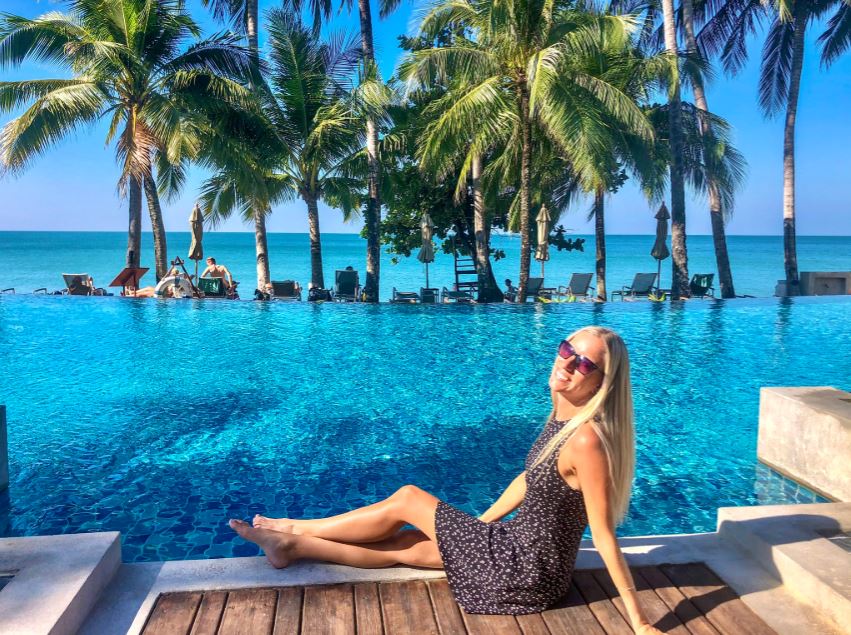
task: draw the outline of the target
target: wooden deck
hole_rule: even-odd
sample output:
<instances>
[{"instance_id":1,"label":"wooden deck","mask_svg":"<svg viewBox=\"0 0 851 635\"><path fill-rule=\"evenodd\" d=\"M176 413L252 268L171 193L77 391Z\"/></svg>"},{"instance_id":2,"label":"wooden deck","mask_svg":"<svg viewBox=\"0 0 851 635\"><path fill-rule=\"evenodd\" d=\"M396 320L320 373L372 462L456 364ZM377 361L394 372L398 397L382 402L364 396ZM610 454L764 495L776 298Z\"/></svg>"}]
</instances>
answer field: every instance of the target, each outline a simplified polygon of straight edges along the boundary
<instances>
[{"instance_id":1,"label":"wooden deck","mask_svg":"<svg viewBox=\"0 0 851 635\"><path fill-rule=\"evenodd\" d=\"M363 635L432 634L612 635L631 634L623 604L605 570L575 572L572 590L560 605L543 613L523 616L466 615L456 604L445 579L379 583L340 584L328 586L291 587L169 593L159 596L143 630L143 635L234 635L359 634ZM638 594L649 619L665 632L677 635L767 635L773 633L705 564L694 564L633 568Z\"/></svg>"}]
</instances>

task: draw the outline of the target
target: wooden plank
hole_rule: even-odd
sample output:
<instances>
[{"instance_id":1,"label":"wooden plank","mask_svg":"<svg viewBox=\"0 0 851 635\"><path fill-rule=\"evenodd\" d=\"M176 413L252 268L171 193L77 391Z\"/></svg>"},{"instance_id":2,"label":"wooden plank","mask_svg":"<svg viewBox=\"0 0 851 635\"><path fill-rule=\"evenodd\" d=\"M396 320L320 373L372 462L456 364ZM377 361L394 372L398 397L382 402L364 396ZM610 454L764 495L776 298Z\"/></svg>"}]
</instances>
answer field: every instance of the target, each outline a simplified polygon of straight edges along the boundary
<instances>
[{"instance_id":1,"label":"wooden plank","mask_svg":"<svg viewBox=\"0 0 851 635\"><path fill-rule=\"evenodd\" d=\"M202 593L166 593L159 596L143 630L143 635L185 635L189 633L202 598Z\"/></svg>"},{"instance_id":2,"label":"wooden plank","mask_svg":"<svg viewBox=\"0 0 851 635\"><path fill-rule=\"evenodd\" d=\"M575 571L573 575L573 582L586 601L588 607L594 615L604 630L609 635L632 635L633 631L615 607L605 592L596 581L591 573L587 571Z\"/></svg>"},{"instance_id":3,"label":"wooden plank","mask_svg":"<svg viewBox=\"0 0 851 635\"><path fill-rule=\"evenodd\" d=\"M427 585L440 635L447 635L464 634L466 630L460 608L452 595L451 590L446 579L429 581Z\"/></svg>"},{"instance_id":4,"label":"wooden plank","mask_svg":"<svg viewBox=\"0 0 851 635\"><path fill-rule=\"evenodd\" d=\"M221 619L227 599L228 593L224 591L205 591L190 635L216 635Z\"/></svg>"},{"instance_id":5,"label":"wooden plank","mask_svg":"<svg viewBox=\"0 0 851 635\"><path fill-rule=\"evenodd\" d=\"M277 606L273 631L273 635L299 635L301 627L301 620L304 591L302 587L283 587L278 589Z\"/></svg>"},{"instance_id":6,"label":"wooden plank","mask_svg":"<svg viewBox=\"0 0 851 635\"><path fill-rule=\"evenodd\" d=\"M472 614L463 612L462 615L467 631L471 635L523 635L515 617L511 615L494 615Z\"/></svg>"},{"instance_id":7,"label":"wooden plank","mask_svg":"<svg viewBox=\"0 0 851 635\"><path fill-rule=\"evenodd\" d=\"M326 635L355 635L355 621L353 589L351 583L325 586L313 586L305 587L302 623L302 633L308 634L319 633Z\"/></svg>"},{"instance_id":8,"label":"wooden plank","mask_svg":"<svg viewBox=\"0 0 851 635\"><path fill-rule=\"evenodd\" d=\"M644 578L634 573L633 578L639 605L650 623L660 630L671 635L690 635L689 632L671 609L669 609ZM625 621L629 622L630 618L624 602L606 569L599 569L592 572L595 579L608 596Z\"/></svg>"},{"instance_id":9,"label":"wooden plank","mask_svg":"<svg viewBox=\"0 0 851 635\"><path fill-rule=\"evenodd\" d=\"M399 635L415 634L430 635L437 635L439 633L425 581L403 581L379 585L379 591L384 629L388 634Z\"/></svg>"},{"instance_id":10,"label":"wooden plank","mask_svg":"<svg viewBox=\"0 0 851 635\"><path fill-rule=\"evenodd\" d=\"M533 614L521 615L516 616L516 620L520 628L523 635L550 635L550 631L543 619L542 615L538 612Z\"/></svg>"},{"instance_id":11,"label":"wooden plank","mask_svg":"<svg viewBox=\"0 0 851 635\"><path fill-rule=\"evenodd\" d=\"M648 567L633 568L633 575L645 581L669 609L673 611L675 615L690 633L694 635L718 635L718 632L703 615L682 593L667 577L658 567Z\"/></svg>"},{"instance_id":12,"label":"wooden plank","mask_svg":"<svg viewBox=\"0 0 851 635\"><path fill-rule=\"evenodd\" d=\"M673 583L677 585L683 593L707 618L715 626L724 634L748 633L750 635L773 635L775 632L744 604L740 598L708 568L701 563L681 565L663 565L661 569Z\"/></svg>"},{"instance_id":13,"label":"wooden plank","mask_svg":"<svg viewBox=\"0 0 851 635\"><path fill-rule=\"evenodd\" d=\"M275 589L238 589L229 592L219 629L219 635L244 635L248 633L252 635L270 635L273 627L277 602L277 593Z\"/></svg>"},{"instance_id":14,"label":"wooden plank","mask_svg":"<svg viewBox=\"0 0 851 635\"><path fill-rule=\"evenodd\" d=\"M355 585L353 590L354 594L356 627L358 635L382 635L384 631L382 621L382 612L378 584L369 582Z\"/></svg>"},{"instance_id":15,"label":"wooden plank","mask_svg":"<svg viewBox=\"0 0 851 635\"><path fill-rule=\"evenodd\" d=\"M552 608L542 613L544 621L552 633L557 633L561 635L605 635L605 632L574 585L571 587L567 595Z\"/></svg>"}]
</instances>

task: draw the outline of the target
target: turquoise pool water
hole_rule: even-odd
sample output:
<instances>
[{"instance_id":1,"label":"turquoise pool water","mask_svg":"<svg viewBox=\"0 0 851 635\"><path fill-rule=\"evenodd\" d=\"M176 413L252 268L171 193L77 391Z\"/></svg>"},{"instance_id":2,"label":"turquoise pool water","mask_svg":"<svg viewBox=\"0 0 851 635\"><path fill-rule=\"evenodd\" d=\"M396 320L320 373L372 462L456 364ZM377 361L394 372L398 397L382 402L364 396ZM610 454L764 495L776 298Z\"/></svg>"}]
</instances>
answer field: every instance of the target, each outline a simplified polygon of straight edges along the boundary
<instances>
[{"instance_id":1,"label":"turquoise pool water","mask_svg":"<svg viewBox=\"0 0 851 635\"><path fill-rule=\"evenodd\" d=\"M812 495L758 467L755 459L759 386L829 384L851 389L851 299L695 301L682 305L635 303L510 306L380 306L133 300L102 298L0 296L0 402L7 404L12 483L0 507L0 535L28 535L120 529L127 561L216 557L257 553L226 528L226 519L261 513L299 517L328 515L375 501L411 481L471 513L482 513L522 468L524 456L549 411L546 380L558 341L572 329L592 322L621 331L631 350L636 401L638 456L633 505L621 535L711 531L718 506L813 500Z\"/></svg>"}]
</instances>

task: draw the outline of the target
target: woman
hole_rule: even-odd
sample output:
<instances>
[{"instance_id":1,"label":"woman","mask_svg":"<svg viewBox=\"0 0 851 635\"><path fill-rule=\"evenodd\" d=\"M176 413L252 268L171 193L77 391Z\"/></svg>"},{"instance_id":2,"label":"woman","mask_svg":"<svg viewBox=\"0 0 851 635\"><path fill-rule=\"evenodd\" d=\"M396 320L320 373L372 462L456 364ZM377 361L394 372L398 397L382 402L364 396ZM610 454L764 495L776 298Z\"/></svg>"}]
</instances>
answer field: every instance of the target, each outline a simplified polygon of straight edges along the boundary
<instances>
[{"instance_id":1,"label":"woman","mask_svg":"<svg viewBox=\"0 0 851 635\"><path fill-rule=\"evenodd\" d=\"M628 355L621 337L606 328L585 327L561 342L549 379L554 408L545 427L526 458L526 468L482 517L473 518L413 485L406 485L384 501L331 518L311 520L271 519L256 515L253 525L232 519L229 524L240 536L261 546L274 567L284 567L296 559L311 558L360 567L382 567L399 564L445 569L450 587L458 603L469 613L519 614L545 611L567 592L585 525L590 524L593 540L624 602L636 634L647 635L661 632L649 625L637 599L634 583L616 540L614 526L625 517L629 502L634 463L633 410ZM517 516L506 522L498 522L517 508ZM419 531L399 531L408 523Z\"/></svg>"}]
</instances>

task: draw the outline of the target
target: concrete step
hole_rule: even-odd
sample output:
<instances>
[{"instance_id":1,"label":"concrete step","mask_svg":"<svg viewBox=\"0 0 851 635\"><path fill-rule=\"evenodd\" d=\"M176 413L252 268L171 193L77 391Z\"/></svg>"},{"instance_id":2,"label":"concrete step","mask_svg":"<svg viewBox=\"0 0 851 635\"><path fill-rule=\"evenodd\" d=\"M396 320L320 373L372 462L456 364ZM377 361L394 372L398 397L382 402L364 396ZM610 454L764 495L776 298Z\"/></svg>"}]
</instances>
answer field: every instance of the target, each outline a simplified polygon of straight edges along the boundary
<instances>
[{"instance_id":1,"label":"concrete step","mask_svg":"<svg viewBox=\"0 0 851 635\"><path fill-rule=\"evenodd\" d=\"M117 531L96 533L16 538L0 538L0 573L11 573L11 579L0 591L0 633L25 633L29 635L69 635L76 633L118 570L121 563L120 535Z\"/></svg>"},{"instance_id":2,"label":"concrete step","mask_svg":"<svg viewBox=\"0 0 851 635\"><path fill-rule=\"evenodd\" d=\"M845 632L851 622L851 553L843 545L843 538L851 529L851 503L826 503L822 504L722 508L718 510L718 534L720 539L740 549L778 580L793 597L811 606L824 618L836 625L839 632Z\"/></svg>"}]
</instances>

